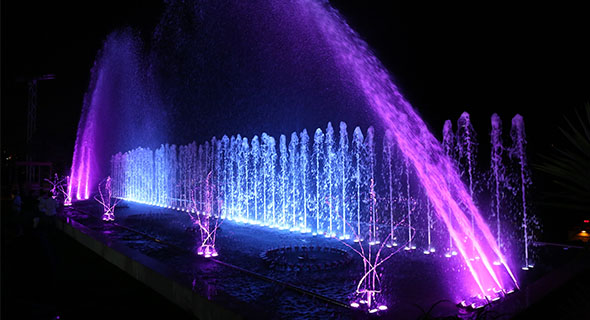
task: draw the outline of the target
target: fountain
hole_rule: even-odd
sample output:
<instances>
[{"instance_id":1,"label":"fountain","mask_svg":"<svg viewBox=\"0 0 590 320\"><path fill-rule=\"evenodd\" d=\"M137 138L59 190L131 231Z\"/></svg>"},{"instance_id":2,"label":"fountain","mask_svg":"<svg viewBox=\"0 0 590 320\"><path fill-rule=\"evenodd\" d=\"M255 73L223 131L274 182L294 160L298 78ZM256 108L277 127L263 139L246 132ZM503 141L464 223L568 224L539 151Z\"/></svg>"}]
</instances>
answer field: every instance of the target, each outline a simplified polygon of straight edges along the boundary
<instances>
[{"instance_id":1,"label":"fountain","mask_svg":"<svg viewBox=\"0 0 590 320\"><path fill-rule=\"evenodd\" d=\"M302 1L301 4L323 32L341 66L350 76L367 100L370 107L379 117L387 128L391 130L400 149L416 171L418 179L424 188L438 216L445 224L450 231L456 246L472 274L475 286L474 293L478 291L484 296L488 295L491 288L505 288L504 281L500 279L500 271L494 268L491 262L499 258L512 286L517 286L517 281L505 260L490 231L474 204L471 195L465 188L452 164L444 154L439 143L429 131L424 123L409 104L401 95L391 80L387 72L356 33L349 27L334 9L324 7L313 1ZM468 238L473 250L468 253L462 239ZM467 221L468 216L472 218L471 226ZM471 261L477 257L477 262Z\"/></svg>"},{"instance_id":2,"label":"fountain","mask_svg":"<svg viewBox=\"0 0 590 320\"><path fill-rule=\"evenodd\" d=\"M461 174L466 177L470 198L475 201L474 195L475 195L476 182L475 171L476 165L477 143L474 130L471 124L469 113L463 112L458 120L456 137L457 161L459 163L462 170ZM471 220L471 232L475 234L475 217L473 211L470 216Z\"/></svg>"},{"instance_id":3,"label":"fountain","mask_svg":"<svg viewBox=\"0 0 590 320\"><path fill-rule=\"evenodd\" d=\"M50 190L53 199L62 198L64 206L70 206L72 202L70 195L68 191L69 181L69 176L61 177L56 173L53 179L43 179L51 186Z\"/></svg>"},{"instance_id":4,"label":"fountain","mask_svg":"<svg viewBox=\"0 0 590 320\"><path fill-rule=\"evenodd\" d=\"M340 124L338 158L339 169L340 175L338 183L339 183L341 192L339 201L340 215L342 218L341 224L342 232L341 240L346 240L350 238L346 231L347 221L346 219L347 215L347 208L349 207L347 193L349 181L348 176L350 173L350 168L351 160L349 157L349 141L346 122L340 122Z\"/></svg>"},{"instance_id":5,"label":"fountain","mask_svg":"<svg viewBox=\"0 0 590 320\"><path fill-rule=\"evenodd\" d=\"M248 138L239 136L223 136L220 143L209 145L208 141L200 145L195 142L180 146L165 144L153 151L148 148L139 148L113 155L110 162L113 179L113 196L121 199L183 211L203 212L207 206L220 217L239 222L263 225L273 228L312 233L332 238L348 239L347 226L352 223L356 225L357 235L372 242L377 242L378 229L384 220L377 215L376 205L367 205L370 193L376 195L376 187L362 182L371 181L375 184L376 157L377 153L374 143L375 133L372 127L368 128L365 140L361 128L355 128L355 152L348 153L349 142L345 122L340 123L339 145L335 143L336 139L333 129L329 123L325 134L318 128L313 140L313 154L310 158L307 153L308 140L306 131L291 134L291 140L287 143L286 135L280 135L279 152L277 156L273 137L265 133L261 134L263 145L259 144L258 136L254 136L249 142ZM307 214L304 209L311 204L314 223L310 229L306 224ZM346 173L351 164L356 162L357 176L350 180ZM389 165L399 167L398 160L390 155ZM343 208L357 207L356 214L347 214ZM206 187L215 177L219 187ZM391 180L399 181L398 172L392 172ZM395 147L391 141L386 152L391 152ZM409 180L409 175L404 170L405 178ZM391 202L400 202L397 196ZM308 167L313 173L308 177ZM307 190L306 185L312 186L311 191ZM309 192L313 200L309 201Z\"/></svg>"},{"instance_id":6,"label":"fountain","mask_svg":"<svg viewBox=\"0 0 590 320\"><path fill-rule=\"evenodd\" d=\"M352 248L355 242L366 269L356 293L376 313L386 303L380 293L377 267L403 248L411 254L419 245L430 258L437 247L447 248L445 262L458 260L471 275L453 284L451 292L462 297L480 297L472 303L479 307L519 287L500 244L477 207L476 139L467 112L460 116L455 140L450 122L445 123L442 146L394 84L391 77L366 44L328 3L312 0L285 2L259 0L248 10L229 0L222 11L215 3L170 3L147 46L129 29L113 33L106 40L94 66L79 125L67 194L75 200L88 199L100 179L110 172L114 197L189 213L201 230L203 254L223 251L215 246L216 222L222 219L329 238L336 238ZM524 127L517 124L514 153L524 162ZM523 214L526 226L528 219L526 207L526 166L521 164ZM345 121L340 122L338 138L331 122L338 118L357 123L350 141ZM525 240L525 263L528 267L528 244ZM369 110L370 116L362 116L357 110ZM313 130L312 142L304 125ZM293 46L293 39L301 40L301 45ZM383 138L382 151L375 146ZM228 19L237 23L216 23ZM180 146L160 142L178 142Z\"/></svg>"},{"instance_id":7,"label":"fountain","mask_svg":"<svg viewBox=\"0 0 590 320\"><path fill-rule=\"evenodd\" d=\"M113 195L112 184L112 180L110 176L104 180L99 183L98 191L99 195L97 198L95 195L95 200L101 205L103 209L103 213L102 220L107 221L115 221L115 209L116 205L120 202L120 199L114 199Z\"/></svg>"},{"instance_id":8,"label":"fountain","mask_svg":"<svg viewBox=\"0 0 590 320\"><path fill-rule=\"evenodd\" d=\"M199 246L197 249L197 254L206 257L204 258L217 257L218 253L215 247L217 231L220 224L219 216L216 217L212 215L212 208L213 200L212 193L213 187L210 182L213 173L209 172L207 175L204 185L198 184L194 185L194 188L189 190L190 198L190 209L187 209L186 211L195 225L199 228L201 239ZM205 203L196 200L197 189L199 194L205 193Z\"/></svg>"},{"instance_id":9,"label":"fountain","mask_svg":"<svg viewBox=\"0 0 590 320\"><path fill-rule=\"evenodd\" d=\"M512 145L510 149L510 156L517 161L519 169L515 179L513 191L515 195L520 196L520 206L519 215L521 219L522 232L524 245L523 250L524 259L522 269L527 271L534 266L529 256L529 246L534 237L530 230L535 221L528 216L527 207L528 207L527 196L528 190L531 184L530 174L528 168L525 149L526 143L526 138L524 126L524 122L522 116L517 114L512 118L512 127L510 133L512 140Z\"/></svg>"},{"instance_id":10,"label":"fountain","mask_svg":"<svg viewBox=\"0 0 590 320\"><path fill-rule=\"evenodd\" d=\"M447 230L434 230L434 211L430 200L411 187L413 177L409 161L401 152L388 130L382 137L383 148L374 148L375 132L371 126L364 135L358 126L354 131L350 153L346 122L340 122L339 138L335 136L332 126L328 124L325 135L318 127L313 140L313 154L309 156L307 130L291 133L289 142L286 135L280 135L278 158L273 137L265 133L260 134L264 143L260 146L258 137L225 136L217 143L198 145L194 142L184 146L164 145L154 151L143 147L113 155L111 162L115 197L122 199L199 214L191 217L205 235L202 246L214 249L214 243L205 246L206 239L215 239L215 232L210 232L209 220L203 221L199 217L211 219L220 217L238 222L334 238L351 247L346 241L354 234L353 240L358 243L360 249L354 249L368 265L365 273L377 272L372 267L383 263L370 260L382 254L383 246L391 250L386 256L398 252L398 230L405 226L404 245L400 248L410 252L419 246L424 248L423 253L429 255L436 252L436 247L444 247L446 242L440 232L453 234ZM494 114L491 136L492 146L492 182L490 191L500 190L497 185L503 184L504 168L499 160L502 151L500 119ZM380 291L375 288L358 292L364 302L375 300ZM515 143L514 152L525 150L517 143L522 135L516 131L520 125L513 132ZM451 151L452 132L446 124L445 141ZM308 227L306 209L309 205L314 223ZM375 171L381 172L382 186L377 188ZM446 258L458 255L450 246ZM380 167L375 166L378 153L383 160ZM495 216L498 225L504 224L503 217ZM502 262L499 258L491 263L497 267L501 266ZM215 177L219 187L209 186ZM477 263L482 257L476 256L469 261ZM494 213L502 212L493 203ZM416 234L421 234L421 240L417 242ZM483 298L473 303L479 306ZM525 254L529 257L525 240ZM503 196L494 193L494 199ZM495 294L503 294L497 288ZM373 287L378 282L371 280ZM350 180L348 172L353 172Z\"/></svg>"},{"instance_id":11,"label":"fountain","mask_svg":"<svg viewBox=\"0 0 590 320\"><path fill-rule=\"evenodd\" d=\"M445 154L449 159L455 159L455 137L451 120L446 120L443 127L443 139L442 143ZM445 255L448 259L454 255L457 255L457 252L453 250L453 242L452 235L449 231L449 241L448 250Z\"/></svg>"},{"instance_id":12,"label":"fountain","mask_svg":"<svg viewBox=\"0 0 590 320\"><path fill-rule=\"evenodd\" d=\"M503 154L504 148L502 138L502 123L500 118L497 114L493 114L491 118L491 127L492 127L490 135L491 141L490 170L490 190L492 193L492 197L491 208L493 216L495 216L496 229L497 233L496 240L500 248L503 248L502 225L502 220L503 209L502 205L504 197L504 193L506 180L505 173L505 168L503 162Z\"/></svg>"}]
</instances>

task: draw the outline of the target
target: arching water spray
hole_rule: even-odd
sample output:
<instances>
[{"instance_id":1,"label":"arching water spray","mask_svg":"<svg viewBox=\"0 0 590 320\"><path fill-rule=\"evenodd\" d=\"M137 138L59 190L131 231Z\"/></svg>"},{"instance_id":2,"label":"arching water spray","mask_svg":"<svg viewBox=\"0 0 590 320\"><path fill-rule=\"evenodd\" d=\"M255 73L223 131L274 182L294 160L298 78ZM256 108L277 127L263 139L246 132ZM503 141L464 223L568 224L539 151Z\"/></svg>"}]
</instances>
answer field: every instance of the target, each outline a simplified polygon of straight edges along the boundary
<instances>
[{"instance_id":1,"label":"arching water spray","mask_svg":"<svg viewBox=\"0 0 590 320\"><path fill-rule=\"evenodd\" d=\"M494 288L505 289L507 284L502 281L500 271L494 268L491 262L499 258L513 285L517 286L516 280L500 251L491 232L475 206L470 193L465 188L455 168L443 151L439 143L429 131L425 123L402 96L385 69L372 53L366 44L346 23L335 10L324 4L309 0L300 1L300 10L310 17L319 29L323 31L324 38L330 45L344 73L348 74L362 93L373 110L393 135L402 152L412 165L438 216L451 232L455 244L471 273L477 291L484 295L489 294L488 289ZM467 238L474 252L467 252L464 242ZM472 261L475 255L481 258L476 261Z\"/></svg>"}]
</instances>

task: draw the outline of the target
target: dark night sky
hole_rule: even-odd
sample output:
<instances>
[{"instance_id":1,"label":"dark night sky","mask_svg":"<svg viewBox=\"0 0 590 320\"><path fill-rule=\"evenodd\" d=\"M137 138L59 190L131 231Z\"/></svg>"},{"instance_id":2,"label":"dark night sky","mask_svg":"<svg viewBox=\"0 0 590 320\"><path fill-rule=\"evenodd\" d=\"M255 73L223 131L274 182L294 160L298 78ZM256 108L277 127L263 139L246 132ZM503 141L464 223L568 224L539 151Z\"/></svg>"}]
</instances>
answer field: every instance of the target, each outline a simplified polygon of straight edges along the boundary
<instances>
[{"instance_id":1,"label":"dark night sky","mask_svg":"<svg viewBox=\"0 0 590 320\"><path fill-rule=\"evenodd\" d=\"M446 2L434 5L423 3L331 0L332 4L344 15L349 23L369 44L391 72L407 98L422 115L438 137L445 119L457 119L462 111L469 111L482 140L487 140L490 114L497 111L506 123L517 112L525 117L532 152L544 152L554 141L558 125L563 124L562 115L573 115L573 110L590 100L590 64L585 46L590 39L584 10L580 7L567 7L561 4L516 7L512 4L463 5ZM54 161L64 168L70 160L83 96L88 84L90 69L103 40L111 31L128 25L149 32L157 22L164 5L156 1L103 1L90 5L85 1L59 3L9 0L2 3L2 156L24 151L27 85L16 80L21 76L55 73L58 79L39 84L38 130L36 140L40 160Z\"/></svg>"}]
</instances>

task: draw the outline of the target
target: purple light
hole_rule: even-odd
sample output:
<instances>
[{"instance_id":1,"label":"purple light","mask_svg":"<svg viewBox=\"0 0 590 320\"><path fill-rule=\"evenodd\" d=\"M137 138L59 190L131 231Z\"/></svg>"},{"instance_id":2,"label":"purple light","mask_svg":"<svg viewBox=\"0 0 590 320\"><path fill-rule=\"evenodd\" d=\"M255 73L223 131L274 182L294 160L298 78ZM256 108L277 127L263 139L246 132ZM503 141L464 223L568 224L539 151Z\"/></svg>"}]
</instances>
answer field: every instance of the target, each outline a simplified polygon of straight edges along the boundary
<instances>
[{"instance_id":1,"label":"purple light","mask_svg":"<svg viewBox=\"0 0 590 320\"><path fill-rule=\"evenodd\" d=\"M56 199L60 195L62 195L64 200L64 206L68 206L71 205L71 201L70 192L69 188L71 187L69 182L71 177L67 176L65 178L61 178L55 173L53 180L45 179L45 181L49 183L52 187L50 191L52 194L52 198Z\"/></svg>"},{"instance_id":2,"label":"purple light","mask_svg":"<svg viewBox=\"0 0 590 320\"><path fill-rule=\"evenodd\" d=\"M73 182L72 176L70 176L68 182L68 187L66 201L64 201L64 205L71 205L72 195L73 197L72 190L72 180Z\"/></svg>"},{"instance_id":3,"label":"purple light","mask_svg":"<svg viewBox=\"0 0 590 320\"><path fill-rule=\"evenodd\" d=\"M88 149L86 152L85 175L84 184L84 200L88 199L89 197L89 187L90 167L90 153Z\"/></svg>"},{"instance_id":4,"label":"purple light","mask_svg":"<svg viewBox=\"0 0 590 320\"><path fill-rule=\"evenodd\" d=\"M76 198L77 200L81 200L82 198L81 194L82 184L82 173L84 164L83 162L80 166L79 164L77 175L77 181Z\"/></svg>"},{"instance_id":5,"label":"purple light","mask_svg":"<svg viewBox=\"0 0 590 320\"><path fill-rule=\"evenodd\" d=\"M204 212L200 212L198 208L200 203L197 199L197 189L202 186L196 186L189 191L190 202L191 210L185 210L195 225L199 227L201 238L200 244L197 250L197 255L202 255L206 258L217 257L218 253L215 247L216 235L219 225L220 218L213 219L211 214L213 201L212 190L214 190L214 186L210 182L212 173L209 172L202 187L203 187L205 191Z\"/></svg>"},{"instance_id":6,"label":"purple light","mask_svg":"<svg viewBox=\"0 0 590 320\"><path fill-rule=\"evenodd\" d=\"M102 220L107 221L115 221L114 213L116 205L122 200L118 199L113 200L112 193L112 188L111 184L112 180L110 176L98 184L99 199L95 196L95 200L102 205L103 209L103 215Z\"/></svg>"},{"instance_id":7,"label":"purple light","mask_svg":"<svg viewBox=\"0 0 590 320\"><path fill-rule=\"evenodd\" d=\"M447 157L435 137L428 131L427 126L398 91L380 62L373 56L367 46L334 10L317 1L302 0L301 7L325 37L343 71L350 79L351 86L356 85L376 114L390 131L405 157L413 167L437 215L449 231L452 245L456 244L456 250L444 254L448 258L460 254L470 272L472 280L459 281L468 285L471 292L495 286L506 290L505 272L509 274L510 280L518 287L517 281L507 264L496 242L457 173L455 166ZM77 200L88 199L93 186L92 180L96 181L98 151L94 144L99 136L101 138L96 108L107 103L108 90L101 87L108 79L99 67L98 77L91 93L90 103L83 108L85 121L81 119L67 193L71 196L75 192ZM201 215L198 210L193 222L201 228L201 242L196 254L208 257L218 256L214 246L218 219L211 221L212 211L205 208L206 215ZM379 258L371 257L371 248L381 243L370 235L367 239L370 253L362 255L364 262L368 262L362 282L368 278L374 280ZM376 293L374 288L356 291L365 295L361 303L371 304ZM232 216L233 212L225 210L217 214L230 220L249 223L249 221ZM417 249L411 242L405 246L400 240L401 248L408 251ZM190 214L188 210L168 203L167 207ZM324 228L326 238L335 237L330 223L330 229ZM273 224L269 227L281 229L286 227L274 224L275 208L273 204ZM304 221L301 232L312 232ZM363 246L360 233L353 241ZM315 230L313 236L325 234L320 230ZM435 253L434 249L428 249L423 254ZM388 248L398 246L384 241ZM250 223L269 225L258 221ZM342 241L351 237L341 236Z\"/></svg>"},{"instance_id":8,"label":"purple light","mask_svg":"<svg viewBox=\"0 0 590 320\"><path fill-rule=\"evenodd\" d=\"M505 287L490 262L496 260L505 261L488 227L480 215L451 161L445 154L436 138L430 133L426 125L410 105L401 95L385 69L372 53L364 41L349 27L336 10L330 8L326 10L314 1L307 1L308 12L315 17L320 29L326 33L325 37L331 46L343 70L349 72L359 89L364 93L368 103L392 134L404 155L411 162L422 185L439 218L443 221L466 264L479 290L485 292L484 287L496 286ZM469 247L473 247L474 253L481 258L481 262L473 263L469 260L472 256L462 239L469 239ZM503 264L515 286L519 286L509 267ZM470 220L468 216L473 217L473 228Z\"/></svg>"}]
</instances>

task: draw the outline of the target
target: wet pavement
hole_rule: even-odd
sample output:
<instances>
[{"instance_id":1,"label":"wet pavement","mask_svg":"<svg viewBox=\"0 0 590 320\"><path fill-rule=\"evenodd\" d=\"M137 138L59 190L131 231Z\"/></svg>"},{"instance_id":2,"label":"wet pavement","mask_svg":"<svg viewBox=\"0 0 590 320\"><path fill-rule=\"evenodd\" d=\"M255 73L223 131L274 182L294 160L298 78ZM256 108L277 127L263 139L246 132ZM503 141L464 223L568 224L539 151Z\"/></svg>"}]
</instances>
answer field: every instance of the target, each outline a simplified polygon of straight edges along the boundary
<instances>
[{"instance_id":1,"label":"wet pavement","mask_svg":"<svg viewBox=\"0 0 590 320\"><path fill-rule=\"evenodd\" d=\"M217 247L220 255L215 259L206 259L195 254L199 236L186 213L133 203L124 203L116 209L116 223L106 223L100 220L100 208L93 202L79 202L75 208L66 210L63 219L93 231L107 245L123 246L156 260L169 267L178 281L204 297L248 317L267 318L327 319L367 318L367 314L352 310L348 305L362 272L362 261L349 249L337 240L227 221L223 221L218 232ZM460 262L451 263L441 254L424 255L418 252L405 252L401 251L385 263L380 271L383 281L384 295L388 302L389 310L379 316L386 318L414 319L426 315L438 317L457 316L468 318L474 314L463 314L455 305L457 298L448 290L465 272ZM350 263L329 270L295 271L276 270L268 266L259 256L267 250L283 247L299 247L312 245L347 250L354 257ZM521 284L531 283L570 258L569 253L557 250L560 256L556 256L553 248L546 253L556 257L553 264L539 264L531 273L518 272Z\"/></svg>"}]
</instances>

